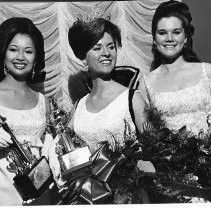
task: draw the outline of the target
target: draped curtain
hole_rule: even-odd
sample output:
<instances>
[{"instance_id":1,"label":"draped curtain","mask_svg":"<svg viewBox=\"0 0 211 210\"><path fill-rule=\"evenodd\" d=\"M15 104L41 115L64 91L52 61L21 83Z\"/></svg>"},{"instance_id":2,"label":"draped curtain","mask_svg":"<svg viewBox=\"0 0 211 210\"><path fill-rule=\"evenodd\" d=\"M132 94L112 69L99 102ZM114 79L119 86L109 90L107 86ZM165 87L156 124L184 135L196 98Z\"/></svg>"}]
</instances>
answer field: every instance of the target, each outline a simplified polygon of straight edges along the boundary
<instances>
[{"instance_id":1,"label":"draped curtain","mask_svg":"<svg viewBox=\"0 0 211 210\"><path fill-rule=\"evenodd\" d=\"M111 16L110 20L120 27L122 36L122 47L118 52L118 56L117 65L130 65L140 69L139 79L142 74L149 71L151 60L152 62L151 46L152 42L151 31L151 23L152 17L158 5L167 0L139 0L135 1L101 1L69 2L0 2L0 23L11 17L25 17L30 18L41 31L44 37L45 45L46 79L44 84L38 84L34 87L45 94L47 97L53 95L57 98L60 106L67 110L70 110L75 100L87 93L83 83L81 74L82 76L83 65L81 61L74 56L73 52L68 43L68 30L76 20L79 14L81 14L83 18L89 17L92 15L107 14Z\"/></svg>"}]
</instances>

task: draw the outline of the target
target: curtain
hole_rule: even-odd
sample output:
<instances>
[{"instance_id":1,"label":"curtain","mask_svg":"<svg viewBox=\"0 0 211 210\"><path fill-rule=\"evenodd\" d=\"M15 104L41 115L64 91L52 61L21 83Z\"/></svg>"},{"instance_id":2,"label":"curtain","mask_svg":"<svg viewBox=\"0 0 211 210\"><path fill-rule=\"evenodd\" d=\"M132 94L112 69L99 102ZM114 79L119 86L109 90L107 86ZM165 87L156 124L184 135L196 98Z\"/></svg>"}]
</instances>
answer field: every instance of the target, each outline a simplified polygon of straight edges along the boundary
<instances>
[{"instance_id":1,"label":"curtain","mask_svg":"<svg viewBox=\"0 0 211 210\"><path fill-rule=\"evenodd\" d=\"M95 16L105 14L111 16L110 20L121 28L122 42L122 47L118 52L118 56L117 65L128 65L136 67L140 69L139 79L143 73L148 73L152 59L151 48L152 43L151 30L151 23L152 17L158 5L167 0L138 0L136 1L106 1L60 2L0 2L0 23L11 17L25 17L30 18L41 31L44 37L45 48L46 78L44 84L38 84L33 87L42 92L48 97L53 95L58 101L60 106L61 106L66 110L70 110L74 102L86 93L86 89L83 83L83 65L81 61L76 58L68 42L68 30L76 19L80 13L84 19L94 14Z\"/></svg>"}]
</instances>

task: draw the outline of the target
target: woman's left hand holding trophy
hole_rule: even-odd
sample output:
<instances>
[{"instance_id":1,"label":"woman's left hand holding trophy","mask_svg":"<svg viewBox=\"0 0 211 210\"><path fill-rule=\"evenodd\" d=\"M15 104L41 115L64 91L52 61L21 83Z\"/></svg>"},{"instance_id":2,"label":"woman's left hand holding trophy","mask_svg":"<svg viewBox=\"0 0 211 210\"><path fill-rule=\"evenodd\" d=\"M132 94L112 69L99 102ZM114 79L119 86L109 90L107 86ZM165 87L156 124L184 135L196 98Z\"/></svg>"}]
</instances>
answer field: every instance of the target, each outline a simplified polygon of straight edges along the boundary
<instances>
[{"instance_id":1,"label":"woman's left hand holding trophy","mask_svg":"<svg viewBox=\"0 0 211 210\"><path fill-rule=\"evenodd\" d=\"M66 182L62 179L61 174L61 166L59 160L59 156L63 154L65 148L63 140L64 141L66 141L66 145L69 145L66 138L64 138L65 132L66 129L67 131L68 117L69 117L67 113L58 107L57 101L52 97L51 98L52 111L49 120L49 129L54 137L53 144L49 148L48 154L49 164L53 174L55 180L59 189L61 190L65 189L65 184ZM51 140L50 143L52 144Z\"/></svg>"}]
</instances>

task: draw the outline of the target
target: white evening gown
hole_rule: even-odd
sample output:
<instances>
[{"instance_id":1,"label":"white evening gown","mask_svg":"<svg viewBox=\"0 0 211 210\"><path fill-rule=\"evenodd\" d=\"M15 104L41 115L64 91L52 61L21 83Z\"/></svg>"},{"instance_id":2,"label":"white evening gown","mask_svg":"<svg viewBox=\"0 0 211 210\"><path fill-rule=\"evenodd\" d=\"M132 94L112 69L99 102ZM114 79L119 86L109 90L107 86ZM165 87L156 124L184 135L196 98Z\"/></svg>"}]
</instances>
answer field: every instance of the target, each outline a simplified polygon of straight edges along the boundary
<instances>
[{"instance_id":1,"label":"white evening gown","mask_svg":"<svg viewBox=\"0 0 211 210\"><path fill-rule=\"evenodd\" d=\"M166 126L170 129L177 130L186 125L187 130L192 132L194 135L198 135L198 134L202 128L206 132L208 128L207 120L207 116L209 109L210 104L211 82L207 75L206 64L202 62L201 71L201 78L199 82L194 86L183 89L178 91L172 92L160 92L153 90L147 77L148 76L144 76L144 80L149 97L149 101L156 107L164 113L163 118L166 122ZM191 197L191 203L200 203L209 202L204 199L196 197Z\"/></svg>"},{"instance_id":2,"label":"white evening gown","mask_svg":"<svg viewBox=\"0 0 211 210\"><path fill-rule=\"evenodd\" d=\"M102 110L96 113L92 113L87 110L86 105L86 100L88 95L84 96L79 102L76 109L74 117L73 127L75 132L77 136L88 144L92 152L93 152L99 148L101 142L108 141L111 146L114 146L115 140L120 146L124 146L124 138L123 138L125 130L125 121L127 122L130 128L131 133L135 134L135 126L131 117L129 109L129 89L127 89L118 96L107 106Z\"/></svg>"},{"instance_id":3,"label":"white evening gown","mask_svg":"<svg viewBox=\"0 0 211 210\"><path fill-rule=\"evenodd\" d=\"M164 113L163 116L164 119L168 128L177 130L181 128L182 126L186 126L188 131L191 131L194 135L198 135L199 131L202 129L206 132L208 128L207 119L208 110L210 105L209 100L210 100L211 82L207 75L206 68L206 64L202 63L201 73L202 72L200 81L194 86L183 89L178 91L170 92L159 92L154 90L151 86L147 76L144 76L145 85L150 99L150 103L152 104Z\"/></svg>"},{"instance_id":4,"label":"white evening gown","mask_svg":"<svg viewBox=\"0 0 211 210\"><path fill-rule=\"evenodd\" d=\"M9 126L12 130L18 141L22 144L24 140L30 142L32 153L38 157L44 152L43 144L40 138L45 130L46 124L46 112L45 99L43 95L39 92L39 99L38 104L34 108L27 110L16 110L0 106L0 115L6 117L6 121ZM0 205L11 205L9 206L18 205L22 205L22 199L19 194L16 190L13 184L13 178L16 174L10 169L8 160L6 158L10 148L4 148L0 150Z\"/></svg>"}]
</instances>

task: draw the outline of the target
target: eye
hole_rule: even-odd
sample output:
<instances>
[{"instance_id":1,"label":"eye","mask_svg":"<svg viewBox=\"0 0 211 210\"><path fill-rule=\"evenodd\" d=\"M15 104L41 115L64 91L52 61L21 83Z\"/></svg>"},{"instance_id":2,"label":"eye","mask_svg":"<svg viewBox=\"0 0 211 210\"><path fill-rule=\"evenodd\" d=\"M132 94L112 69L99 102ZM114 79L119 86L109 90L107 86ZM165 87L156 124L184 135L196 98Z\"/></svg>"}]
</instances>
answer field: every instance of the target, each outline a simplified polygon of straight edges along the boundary
<instances>
[{"instance_id":1,"label":"eye","mask_svg":"<svg viewBox=\"0 0 211 210\"><path fill-rule=\"evenodd\" d=\"M182 31L178 30L176 30L175 32L174 30L174 34L178 35L182 33Z\"/></svg>"},{"instance_id":2,"label":"eye","mask_svg":"<svg viewBox=\"0 0 211 210\"><path fill-rule=\"evenodd\" d=\"M101 47L99 46L94 46L93 49L95 51L100 51L101 49Z\"/></svg>"},{"instance_id":3,"label":"eye","mask_svg":"<svg viewBox=\"0 0 211 210\"><path fill-rule=\"evenodd\" d=\"M33 51L31 50L26 50L25 53L28 54L33 54Z\"/></svg>"},{"instance_id":4,"label":"eye","mask_svg":"<svg viewBox=\"0 0 211 210\"><path fill-rule=\"evenodd\" d=\"M157 33L162 36L163 35L168 34L164 31L158 31Z\"/></svg>"},{"instance_id":5,"label":"eye","mask_svg":"<svg viewBox=\"0 0 211 210\"><path fill-rule=\"evenodd\" d=\"M111 44L113 45L109 45L108 48L109 50L113 50L116 49L115 44Z\"/></svg>"},{"instance_id":6,"label":"eye","mask_svg":"<svg viewBox=\"0 0 211 210\"><path fill-rule=\"evenodd\" d=\"M12 48L7 49L12 52L16 52L18 50L16 48L10 47Z\"/></svg>"}]
</instances>

